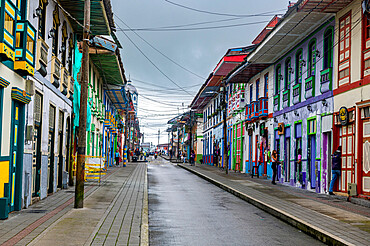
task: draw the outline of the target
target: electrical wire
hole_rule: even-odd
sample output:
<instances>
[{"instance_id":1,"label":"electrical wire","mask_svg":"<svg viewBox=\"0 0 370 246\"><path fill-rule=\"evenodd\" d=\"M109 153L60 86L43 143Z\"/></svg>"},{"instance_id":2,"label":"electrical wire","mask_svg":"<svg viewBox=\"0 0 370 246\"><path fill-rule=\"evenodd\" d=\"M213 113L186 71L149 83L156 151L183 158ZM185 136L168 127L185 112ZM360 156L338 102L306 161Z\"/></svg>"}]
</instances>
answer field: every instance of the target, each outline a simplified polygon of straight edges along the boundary
<instances>
[{"instance_id":1,"label":"electrical wire","mask_svg":"<svg viewBox=\"0 0 370 246\"><path fill-rule=\"evenodd\" d=\"M138 30L132 29L135 31L140 31L159 32L179 31L187 31L206 30L219 29L236 27L253 25L266 23L270 21L271 20L265 20L261 21L251 22L246 23L234 24L228 25L214 26L206 27L186 28L177 28L157 29L153 29L155 28L149 29L144 29ZM117 31L125 32L127 31L131 31L130 29L120 28L118 28Z\"/></svg>"},{"instance_id":2,"label":"electrical wire","mask_svg":"<svg viewBox=\"0 0 370 246\"><path fill-rule=\"evenodd\" d=\"M138 49L141 54L155 67L158 71L170 81L174 84L181 90L190 95L192 95L192 94L188 92L179 85L167 75L147 56L131 39L124 31L123 33L130 42L134 45L136 49Z\"/></svg>"},{"instance_id":3,"label":"electrical wire","mask_svg":"<svg viewBox=\"0 0 370 246\"><path fill-rule=\"evenodd\" d=\"M197 9L183 5L167 0L164 1L166 2L176 6L190 10L197 12L209 14L223 16L242 17L249 17L266 16L267 14L272 15L270 14L276 12L280 11L284 11L285 9L276 10L272 11L264 12L265 13L252 14L244 15L236 14L220 13L208 11Z\"/></svg>"},{"instance_id":4,"label":"electrical wire","mask_svg":"<svg viewBox=\"0 0 370 246\"><path fill-rule=\"evenodd\" d=\"M120 21L132 31L133 31L135 35L136 35L143 41L153 49L163 56L164 57L179 67L188 72L196 76L197 77L202 79L205 80L205 78L197 74L186 68L169 57L155 47L147 41L135 31L132 30L131 27L126 24L119 16L115 15Z\"/></svg>"}]
</instances>

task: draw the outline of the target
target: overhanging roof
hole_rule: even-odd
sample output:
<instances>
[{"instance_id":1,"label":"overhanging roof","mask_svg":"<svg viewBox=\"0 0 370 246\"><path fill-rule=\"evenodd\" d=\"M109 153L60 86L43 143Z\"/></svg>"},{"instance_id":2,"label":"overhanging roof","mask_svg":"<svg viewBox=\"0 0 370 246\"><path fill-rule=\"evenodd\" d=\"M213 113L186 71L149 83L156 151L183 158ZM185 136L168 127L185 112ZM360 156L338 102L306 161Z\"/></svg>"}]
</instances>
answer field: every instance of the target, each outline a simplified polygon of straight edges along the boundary
<instances>
[{"instance_id":1,"label":"overhanging roof","mask_svg":"<svg viewBox=\"0 0 370 246\"><path fill-rule=\"evenodd\" d=\"M248 62L253 63L275 63L277 60L300 42L316 29L322 25L335 15L328 13L321 13L313 12L309 13L303 12L295 12L280 21L278 25L273 29L259 45L254 52L251 53L248 57Z\"/></svg>"},{"instance_id":2,"label":"overhanging roof","mask_svg":"<svg viewBox=\"0 0 370 246\"><path fill-rule=\"evenodd\" d=\"M342 9L343 8L353 1L354 0L325 0L321 1L315 0L301 0L298 4L298 10L308 12L314 9L315 12L330 13L335 13Z\"/></svg>"},{"instance_id":3,"label":"overhanging roof","mask_svg":"<svg viewBox=\"0 0 370 246\"><path fill-rule=\"evenodd\" d=\"M106 4L110 4L109 0L90 0L91 2L90 12L91 26L91 35L110 35L111 29L110 31L110 26L109 22L113 22L113 20L109 21L107 17L111 18L112 13L107 13L105 6ZM59 2L64 9L80 23L83 25L84 21L84 6L85 0L59 0ZM71 24L75 32L82 34L82 28L76 21L72 19L68 16ZM110 12L112 10L107 10Z\"/></svg>"},{"instance_id":4,"label":"overhanging roof","mask_svg":"<svg viewBox=\"0 0 370 246\"><path fill-rule=\"evenodd\" d=\"M93 62L97 67L99 71L105 79L106 84L119 85L123 85L124 81L123 76L121 72L121 68L119 60L115 53L111 52L113 53L92 53L91 52L90 57Z\"/></svg>"},{"instance_id":5,"label":"overhanging roof","mask_svg":"<svg viewBox=\"0 0 370 246\"><path fill-rule=\"evenodd\" d=\"M267 68L267 67L271 65L269 64L246 63L242 65L232 73L231 73L226 80L227 83L239 83L243 82L245 83L249 81L253 76Z\"/></svg>"}]
</instances>

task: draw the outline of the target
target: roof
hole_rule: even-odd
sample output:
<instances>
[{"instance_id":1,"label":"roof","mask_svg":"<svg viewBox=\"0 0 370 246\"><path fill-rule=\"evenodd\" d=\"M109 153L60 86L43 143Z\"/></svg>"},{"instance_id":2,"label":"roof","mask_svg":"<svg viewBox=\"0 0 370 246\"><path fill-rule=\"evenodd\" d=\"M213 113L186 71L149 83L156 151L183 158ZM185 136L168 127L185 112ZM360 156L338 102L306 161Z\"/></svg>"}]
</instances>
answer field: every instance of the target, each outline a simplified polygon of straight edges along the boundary
<instances>
[{"instance_id":1,"label":"roof","mask_svg":"<svg viewBox=\"0 0 370 246\"><path fill-rule=\"evenodd\" d=\"M226 53L220 60L213 71L209 76L198 92L196 96L193 100L190 106L193 109L200 110L209 103L210 100L217 94L222 81L225 76L236 67L243 62L249 53L253 50L255 46L251 44L251 46L236 48L229 49Z\"/></svg>"},{"instance_id":2,"label":"roof","mask_svg":"<svg viewBox=\"0 0 370 246\"><path fill-rule=\"evenodd\" d=\"M252 44L259 44L266 36L276 25L280 19L276 14L272 19L261 32L252 42Z\"/></svg>"},{"instance_id":3,"label":"roof","mask_svg":"<svg viewBox=\"0 0 370 246\"><path fill-rule=\"evenodd\" d=\"M90 13L91 35L110 35L111 31L111 28L114 28L113 15L111 7L110 0L90 0L91 2ZM60 5L72 16L81 24L85 23L84 22L84 6L85 0L59 0ZM72 26L74 31L82 35L82 28L76 21L72 19L68 16L70 22Z\"/></svg>"}]
</instances>

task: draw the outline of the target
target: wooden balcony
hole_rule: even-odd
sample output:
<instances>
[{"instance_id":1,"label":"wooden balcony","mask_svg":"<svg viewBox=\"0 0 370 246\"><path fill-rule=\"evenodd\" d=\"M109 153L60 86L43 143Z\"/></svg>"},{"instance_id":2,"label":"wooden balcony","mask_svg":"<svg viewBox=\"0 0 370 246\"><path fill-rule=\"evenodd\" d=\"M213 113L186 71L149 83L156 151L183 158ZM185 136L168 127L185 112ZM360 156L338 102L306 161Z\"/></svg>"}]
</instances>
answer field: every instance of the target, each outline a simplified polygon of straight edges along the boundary
<instances>
[{"instance_id":1,"label":"wooden balcony","mask_svg":"<svg viewBox=\"0 0 370 246\"><path fill-rule=\"evenodd\" d=\"M284 91L283 94L283 108L289 107L290 105L290 89L288 89Z\"/></svg>"},{"instance_id":2,"label":"wooden balcony","mask_svg":"<svg viewBox=\"0 0 370 246\"><path fill-rule=\"evenodd\" d=\"M51 62L51 78L50 82L57 88L59 88L60 84L61 76L61 63L59 59L55 56L53 56Z\"/></svg>"},{"instance_id":3,"label":"wooden balcony","mask_svg":"<svg viewBox=\"0 0 370 246\"><path fill-rule=\"evenodd\" d=\"M301 102L301 85L302 84L298 83L297 84L293 86L293 104L297 104L297 103Z\"/></svg>"},{"instance_id":4,"label":"wooden balcony","mask_svg":"<svg viewBox=\"0 0 370 246\"><path fill-rule=\"evenodd\" d=\"M320 89L321 93L323 93L332 90L332 68L328 68L326 69L321 71L320 74L320 79L321 85Z\"/></svg>"},{"instance_id":5,"label":"wooden balcony","mask_svg":"<svg viewBox=\"0 0 370 246\"><path fill-rule=\"evenodd\" d=\"M19 41L19 47L16 47L15 53L15 57L14 70L18 72L22 76L30 75L33 76L35 71L35 60L36 38L36 30L29 21L23 20L18 20L16 27L17 36L20 40Z\"/></svg>"},{"instance_id":6,"label":"wooden balcony","mask_svg":"<svg viewBox=\"0 0 370 246\"><path fill-rule=\"evenodd\" d=\"M49 47L43 39L39 38L37 41L36 61L36 70L38 70L39 71L41 75L45 77L47 74L47 67L48 61L47 59L48 55L48 51Z\"/></svg>"},{"instance_id":7,"label":"wooden balcony","mask_svg":"<svg viewBox=\"0 0 370 246\"><path fill-rule=\"evenodd\" d=\"M315 76L312 76L308 77L305 81L305 98L307 99L315 96Z\"/></svg>"},{"instance_id":8,"label":"wooden balcony","mask_svg":"<svg viewBox=\"0 0 370 246\"><path fill-rule=\"evenodd\" d=\"M61 83L62 85L60 89L61 89L62 94L67 95L68 93L69 85L70 81L69 83L70 78L69 73L67 69L68 68L62 67L61 72Z\"/></svg>"},{"instance_id":9,"label":"wooden balcony","mask_svg":"<svg viewBox=\"0 0 370 246\"><path fill-rule=\"evenodd\" d=\"M259 98L259 117L264 117L268 116L268 97L261 97L263 98Z\"/></svg>"},{"instance_id":10,"label":"wooden balcony","mask_svg":"<svg viewBox=\"0 0 370 246\"><path fill-rule=\"evenodd\" d=\"M279 111L280 107L280 96L278 93L276 96L275 94L273 101L274 99L274 103L273 110L274 112Z\"/></svg>"}]
</instances>

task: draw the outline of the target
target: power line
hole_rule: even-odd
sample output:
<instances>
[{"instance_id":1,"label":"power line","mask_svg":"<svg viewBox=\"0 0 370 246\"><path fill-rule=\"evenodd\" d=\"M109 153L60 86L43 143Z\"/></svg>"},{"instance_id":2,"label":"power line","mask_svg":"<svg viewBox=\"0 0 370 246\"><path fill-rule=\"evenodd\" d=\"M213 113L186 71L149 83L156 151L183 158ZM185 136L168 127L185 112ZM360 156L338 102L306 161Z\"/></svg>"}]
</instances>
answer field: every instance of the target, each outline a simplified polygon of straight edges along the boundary
<instances>
[{"instance_id":1,"label":"power line","mask_svg":"<svg viewBox=\"0 0 370 246\"><path fill-rule=\"evenodd\" d=\"M164 0L167 2L173 5L190 10L197 12L209 14L223 16L242 17L252 17L263 16L267 16L267 14L272 15L270 14L276 12L280 11L284 11L285 9L276 10L272 11L264 12L265 13L251 14L246 15L234 14L222 13L207 11L194 8L183 5L167 0Z\"/></svg>"},{"instance_id":2,"label":"power line","mask_svg":"<svg viewBox=\"0 0 370 246\"><path fill-rule=\"evenodd\" d=\"M138 30L132 29L134 31L143 31L158 32L179 31L185 31L204 30L218 29L225 28L229 28L233 27L246 26L260 24L266 23L270 21L271 20L264 20L262 21L252 22L236 24L228 25L214 26L206 27L186 28L177 28L157 29L154 28L150 29L136 29ZM119 28L117 31L123 31L121 32L132 31L129 29Z\"/></svg>"},{"instance_id":3,"label":"power line","mask_svg":"<svg viewBox=\"0 0 370 246\"><path fill-rule=\"evenodd\" d=\"M133 31L135 35L136 35L153 49L163 56L176 65L186 71L194 75L199 78L204 79L206 79L205 78L195 73L181 65L166 55L151 44L142 37L123 21L119 16L115 15L120 21L132 31Z\"/></svg>"},{"instance_id":4,"label":"power line","mask_svg":"<svg viewBox=\"0 0 370 246\"><path fill-rule=\"evenodd\" d=\"M164 76L174 84L180 89L186 93L190 95L192 95L180 86L168 76L156 65L155 64L150 58L146 55L145 54L131 39L124 31L123 33L127 38L135 47L135 48L139 50L139 51L153 66Z\"/></svg>"}]
</instances>

